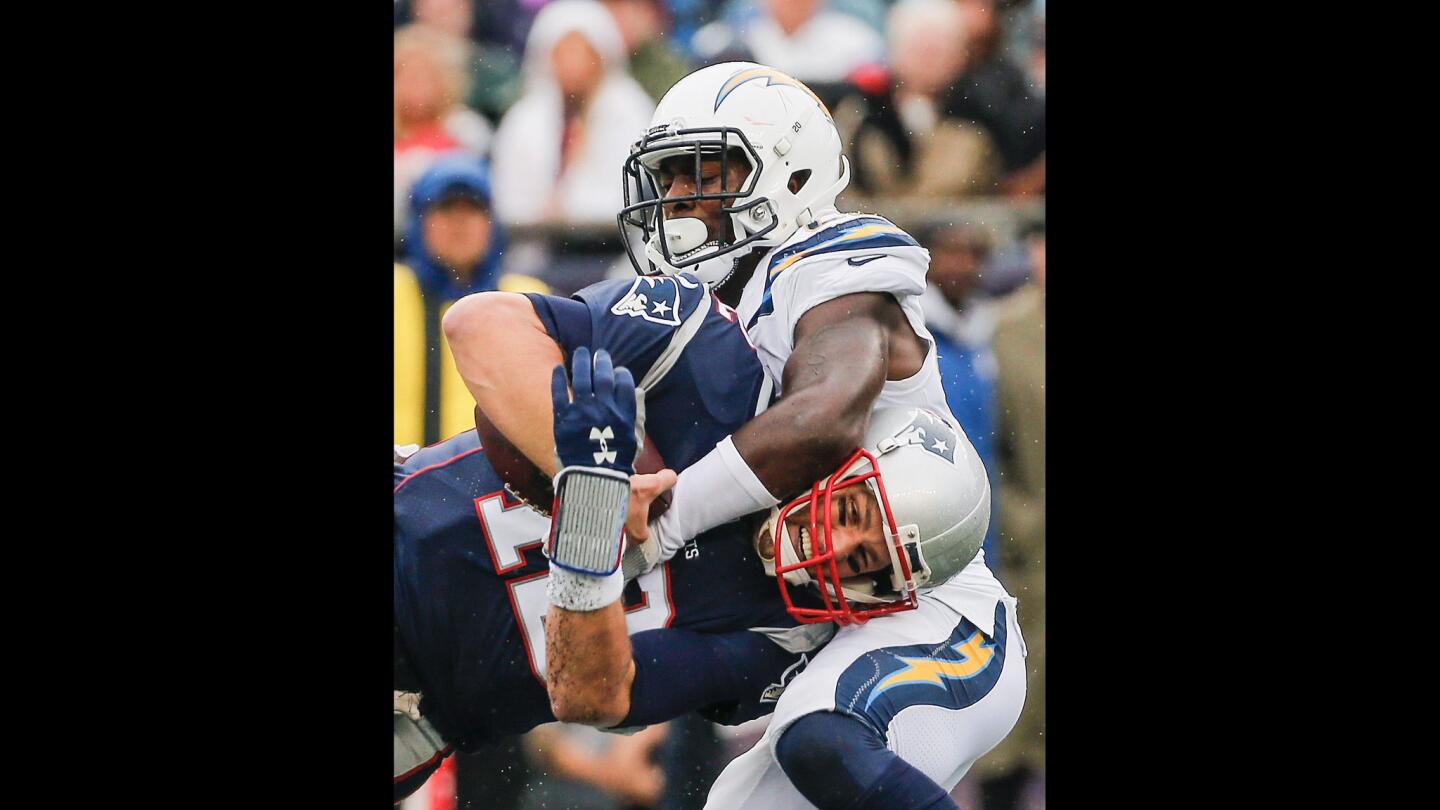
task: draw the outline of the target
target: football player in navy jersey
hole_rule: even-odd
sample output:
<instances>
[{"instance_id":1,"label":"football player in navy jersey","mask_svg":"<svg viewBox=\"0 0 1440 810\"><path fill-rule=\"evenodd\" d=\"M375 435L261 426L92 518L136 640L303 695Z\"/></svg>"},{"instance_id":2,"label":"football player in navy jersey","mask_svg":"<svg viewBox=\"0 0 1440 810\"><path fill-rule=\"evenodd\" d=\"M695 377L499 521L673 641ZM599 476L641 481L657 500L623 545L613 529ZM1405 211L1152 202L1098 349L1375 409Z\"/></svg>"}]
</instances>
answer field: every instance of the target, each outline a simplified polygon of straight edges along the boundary
<instances>
[{"instance_id":1,"label":"football player in navy jersey","mask_svg":"<svg viewBox=\"0 0 1440 810\"><path fill-rule=\"evenodd\" d=\"M508 492L473 430L395 460L395 800L416 789L452 750L463 750L557 719L546 684L544 624L550 568L541 550L551 521ZM788 613L741 523L734 523L697 536L685 552L627 582L622 601L634 661L623 713L598 725L630 727L657 723L696 709L717 722L738 723L769 712L785 683L830 635L829 625L799 625ZM541 317L558 355L584 345L601 348L640 379L646 392L644 430L670 468L682 470L770 403L769 386L752 348L705 286L685 277L600 283L570 299L541 296L512 298ZM523 407L523 392L516 391L512 407Z\"/></svg>"}]
</instances>

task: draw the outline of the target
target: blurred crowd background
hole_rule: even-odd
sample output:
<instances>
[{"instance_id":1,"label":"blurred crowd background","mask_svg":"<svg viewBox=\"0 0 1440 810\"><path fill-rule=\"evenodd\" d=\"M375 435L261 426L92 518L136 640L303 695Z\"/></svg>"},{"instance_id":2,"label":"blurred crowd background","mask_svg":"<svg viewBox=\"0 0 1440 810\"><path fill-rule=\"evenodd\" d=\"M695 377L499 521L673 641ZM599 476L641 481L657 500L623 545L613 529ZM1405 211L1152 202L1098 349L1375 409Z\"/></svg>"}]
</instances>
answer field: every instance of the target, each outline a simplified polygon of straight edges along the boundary
<instances>
[{"instance_id":1,"label":"blurred crowd background","mask_svg":"<svg viewBox=\"0 0 1440 810\"><path fill-rule=\"evenodd\" d=\"M614 220L622 202L621 165L665 90L696 67L746 59L775 67L807 83L833 112L854 171L839 209L879 213L911 232L933 255L924 309L937 342L948 403L987 464L996 496L986 559L1019 603L1028 650L1029 692L1021 722L1002 745L982 759L952 794L966 810L1043 809L1045 762L1044 626L1045 0L395 0L394 50L395 442L428 444L473 426L473 402L456 374L438 325L449 303L469 293L494 289L567 294L603 278L634 275ZM405 807L522 809L699 808L718 771L760 736L764 720L733 730L688 717L628 738L556 723L474 754L454 757Z\"/></svg>"}]
</instances>

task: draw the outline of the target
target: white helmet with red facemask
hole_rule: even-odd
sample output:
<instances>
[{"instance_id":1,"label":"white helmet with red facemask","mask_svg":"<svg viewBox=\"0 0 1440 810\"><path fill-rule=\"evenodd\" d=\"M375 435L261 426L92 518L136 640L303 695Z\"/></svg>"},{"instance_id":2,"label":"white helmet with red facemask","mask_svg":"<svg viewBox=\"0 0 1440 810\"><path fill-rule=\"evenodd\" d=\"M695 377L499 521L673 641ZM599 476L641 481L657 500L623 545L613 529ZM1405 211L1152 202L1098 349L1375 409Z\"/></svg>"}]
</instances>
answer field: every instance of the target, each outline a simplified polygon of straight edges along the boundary
<instances>
[{"instance_id":1,"label":"white helmet with red facemask","mask_svg":"<svg viewBox=\"0 0 1440 810\"><path fill-rule=\"evenodd\" d=\"M863 446L832 475L814 484L810 492L774 510L756 540L768 533L781 553L779 562L760 553L767 572L775 576L789 612L800 622L864 623L868 618L917 608L917 590L940 585L966 567L979 551L989 523L991 493L984 466L967 438L941 415L927 409L889 407L873 412ZM832 500L840 490L859 484L869 488L879 506L890 566L877 572L842 578L834 552ZM817 585L820 607L811 607L792 599L792 586ZM808 525L793 539L786 520L798 515L808 518Z\"/></svg>"}]
</instances>

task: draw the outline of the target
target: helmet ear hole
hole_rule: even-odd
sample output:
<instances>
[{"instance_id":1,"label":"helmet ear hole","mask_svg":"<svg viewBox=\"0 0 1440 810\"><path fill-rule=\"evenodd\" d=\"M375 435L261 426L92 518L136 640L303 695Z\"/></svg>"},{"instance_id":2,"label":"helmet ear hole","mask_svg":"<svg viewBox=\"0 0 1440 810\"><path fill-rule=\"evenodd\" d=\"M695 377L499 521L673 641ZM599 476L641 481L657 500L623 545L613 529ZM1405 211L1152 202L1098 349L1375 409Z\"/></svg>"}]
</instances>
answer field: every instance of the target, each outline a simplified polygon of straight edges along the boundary
<instances>
[{"instance_id":1,"label":"helmet ear hole","mask_svg":"<svg viewBox=\"0 0 1440 810\"><path fill-rule=\"evenodd\" d=\"M743 149L733 145L724 151L723 156L724 164L722 174L722 190L739 190L744 189L753 170L751 162ZM738 182L732 186L729 179L729 169L732 165L740 169Z\"/></svg>"},{"instance_id":2,"label":"helmet ear hole","mask_svg":"<svg viewBox=\"0 0 1440 810\"><path fill-rule=\"evenodd\" d=\"M797 193L803 188L810 178L812 171L808 169L804 169L792 173L789 178L788 187L792 194Z\"/></svg>"}]
</instances>

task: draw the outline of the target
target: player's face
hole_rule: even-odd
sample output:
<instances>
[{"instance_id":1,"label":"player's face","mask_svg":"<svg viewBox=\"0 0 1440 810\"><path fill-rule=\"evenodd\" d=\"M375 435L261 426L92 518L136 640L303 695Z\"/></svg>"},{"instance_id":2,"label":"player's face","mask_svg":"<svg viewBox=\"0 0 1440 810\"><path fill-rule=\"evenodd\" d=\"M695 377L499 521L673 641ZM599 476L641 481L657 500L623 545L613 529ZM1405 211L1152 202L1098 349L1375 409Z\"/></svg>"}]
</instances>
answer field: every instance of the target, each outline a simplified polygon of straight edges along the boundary
<instances>
[{"instance_id":1,"label":"player's face","mask_svg":"<svg viewBox=\"0 0 1440 810\"><path fill-rule=\"evenodd\" d=\"M831 537L836 553L836 564L841 576L846 577L883 570L891 565L881 508L871 489L861 482L834 492L831 504ZM811 559L814 545L810 538L808 507L793 511L786 519L787 534L800 559ZM768 556L774 555L773 540L766 531L759 539L759 553Z\"/></svg>"},{"instance_id":2,"label":"player's face","mask_svg":"<svg viewBox=\"0 0 1440 810\"><path fill-rule=\"evenodd\" d=\"M693 155L679 155L662 160L656 173L662 198L669 199L702 193L706 194L737 191L742 188L749 172L748 163L742 158L731 157L727 162L715 157L702 160L699 178L694 174L695 166ZM700 219L707 227L707 242L718 240L734 242L733 223L721 207L734 203L733 197L728 199L690 200L661 206L666 220L689 217Z\"/></svg>"}]
</instances>

